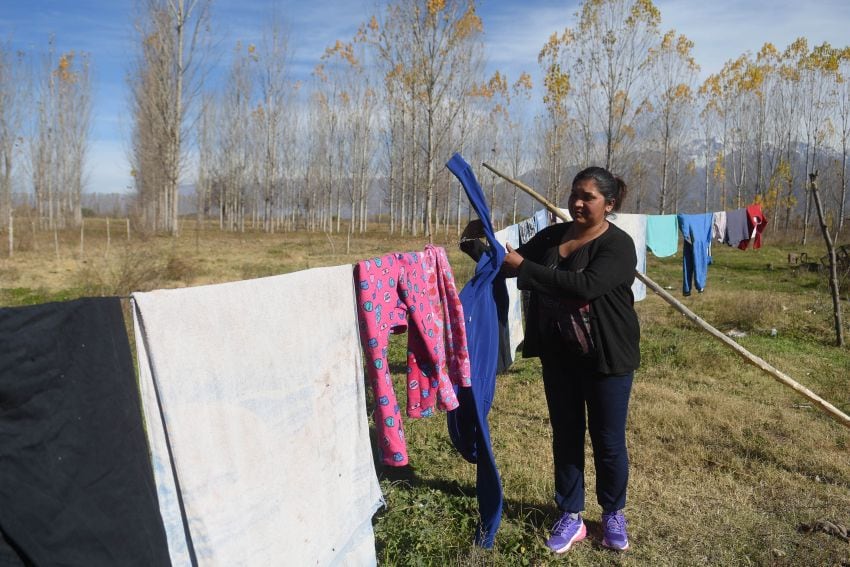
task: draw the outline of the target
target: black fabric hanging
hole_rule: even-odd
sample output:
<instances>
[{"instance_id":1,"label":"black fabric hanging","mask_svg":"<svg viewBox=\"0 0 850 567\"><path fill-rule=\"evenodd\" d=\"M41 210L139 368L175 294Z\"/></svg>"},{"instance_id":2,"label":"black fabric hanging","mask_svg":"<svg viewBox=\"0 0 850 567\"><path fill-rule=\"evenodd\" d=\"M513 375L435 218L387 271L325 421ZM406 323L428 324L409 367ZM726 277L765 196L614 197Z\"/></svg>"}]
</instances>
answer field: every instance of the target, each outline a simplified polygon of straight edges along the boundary
<instances>
[{"instance_id":1,"label":"black fabric hanging","mask_svg":"<svg viewBox=\"0 0 850 567\"><path fill-rule=\"evenodd\" d=\"M145 566L170 565L166 539L158 508L156 491L143 429L138 391L119 298L97 298L0 310L0 533L0 564L18 565Z\"/></svg>"}]
</instances>

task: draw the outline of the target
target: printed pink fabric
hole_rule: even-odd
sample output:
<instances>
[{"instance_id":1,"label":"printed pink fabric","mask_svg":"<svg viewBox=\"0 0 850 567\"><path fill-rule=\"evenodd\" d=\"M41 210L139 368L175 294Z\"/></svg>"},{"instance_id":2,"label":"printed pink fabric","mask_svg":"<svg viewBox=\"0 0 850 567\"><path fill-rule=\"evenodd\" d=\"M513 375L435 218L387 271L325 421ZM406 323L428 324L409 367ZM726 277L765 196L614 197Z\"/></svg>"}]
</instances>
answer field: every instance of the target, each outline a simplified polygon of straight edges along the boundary
<instances>
[{"instance_id":1,"label":"printed pink fabric","mask_svg":"<svg viewBox=\"0 0 850 567\"><path fill-rule=\"evenodd\" d=\"M453 386L470 387L471 381L462 306L458 298L453 276L444 249L430 246L424 252L397 253L359 262L354 271L358 305L358 316L365 363L376 401L375 422L382 463L393 466L402 466L409 463L398 401L393 387L387 358L389 334L408 332L407 377L407 416L414 418L432 416L435 407L447 411L457 408L458 403Z\"/></svg>"}]
</instances>

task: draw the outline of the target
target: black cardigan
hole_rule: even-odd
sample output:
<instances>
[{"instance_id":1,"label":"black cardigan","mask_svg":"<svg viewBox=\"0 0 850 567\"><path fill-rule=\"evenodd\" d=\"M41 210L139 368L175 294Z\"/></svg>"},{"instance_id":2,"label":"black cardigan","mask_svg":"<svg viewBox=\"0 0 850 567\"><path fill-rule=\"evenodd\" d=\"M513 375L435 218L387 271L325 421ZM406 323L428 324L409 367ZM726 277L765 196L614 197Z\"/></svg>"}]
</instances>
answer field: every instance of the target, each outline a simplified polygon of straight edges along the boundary
<instances>
[{"instance_id":1,"label":"black cardigan","mask_svg":"<svg viewBox=\"0 0 850 567\"><path fill-rule=\"evenodd\" d=\"M540 356L542 347L538 323L537 294L556 296L567 295L580 300L589 301L592 320L591 331L597 354L596 370L604 375L622 374L638 369L640 362L639 342L640 330L631 289L637 261L634 245L630 236L612 223L602 235L587 243L589 262L584 271L576 272L550 268L543 264L546 257L555 254L570 223L561 223L545 228L517 250L525 258L519 268L517 281L519 289L531 291L531 303L527 313L523 357Z\"/></svg>"}]
</instances>

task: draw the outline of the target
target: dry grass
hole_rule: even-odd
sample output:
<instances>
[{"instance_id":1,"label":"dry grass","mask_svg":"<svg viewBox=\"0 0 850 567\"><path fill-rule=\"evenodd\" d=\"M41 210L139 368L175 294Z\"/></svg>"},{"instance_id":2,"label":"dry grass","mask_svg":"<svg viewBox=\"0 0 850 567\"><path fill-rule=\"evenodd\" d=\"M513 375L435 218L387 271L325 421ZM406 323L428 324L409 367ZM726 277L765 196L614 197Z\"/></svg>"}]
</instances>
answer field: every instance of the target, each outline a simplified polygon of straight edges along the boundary
<instances>
[{"instance_id":1,"label":"dry grass","mask_svg":"<svg viewBox=\"0 0 850 567\"><path fill-rule=\"evenodd\" d=\"M461 459L450 445L443 418L405 422L413 467L403 471L380 471L388 506L375 520L379 559L386 565L769 565L850 565L850 544L823 533L803 533L799 527L824 518L850 527L850 432L813 408L810 404L694 327L654 295L637 305L642 324L642 367L636 378L629 422L631 474L628 514L633 550L619 556L600 547L599 514L592 490L594 478L588 445L588 521L591 537L565 556L553 556L542 545L555 512L552 502L550 435L537 360L520 360L499 380L490 422L496 456L503 477L506 504L496 549L484 552L469 545L475 525L475 468ZM61 234L59 259L54 252L52 235L37 234L10 259L0 259L0 305L30 303L90 294L126 294L130 291L221 282L357 261L368 256L423 247L422 237L401 239L379 231L347 240L345 235L226 233L186 225L182 238L132 236L129 244L116 229L107 254L104 231L93 221L80 254L78 232ZM717 246L706 293L685 300L697 313L723 331L746 332L740 343L846 411L850 413L850 350L833 347L831 303L823 276L789 270L784 259L793 246L742 252ZM676 295L681 285L680 258L650 259L649 276ZM437 244L446 245L460 282L471 276L473 264L459 254L449 238L439 237ZM404 361L404 335L393 342L391 355L398 365ZM817 246L809 246L810 257L820 256Z\"/></svg>"}]
</instances>

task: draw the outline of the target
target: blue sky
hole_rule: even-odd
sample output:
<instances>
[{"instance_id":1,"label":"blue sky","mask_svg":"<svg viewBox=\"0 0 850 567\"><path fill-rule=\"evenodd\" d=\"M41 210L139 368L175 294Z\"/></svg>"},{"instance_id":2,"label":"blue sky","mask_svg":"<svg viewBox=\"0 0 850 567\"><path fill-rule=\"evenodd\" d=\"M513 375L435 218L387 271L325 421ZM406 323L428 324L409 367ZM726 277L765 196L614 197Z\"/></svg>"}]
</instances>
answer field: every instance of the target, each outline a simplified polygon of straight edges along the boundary
<instances>
[{"instance_id":1,"label":"blue sky","mask_svg":"<svg viewBox=\"0 0 850 567\"><path fill-rule=\"evenodd\" d=\"M87 190L104 192L125 191L131 182L125 153L129 129L125 77L130 64L134 5L133 0L0 0L0 40L33 54L46 53L49 36L55 36L56 52L85 51L91 55L94 84L94 110ZM695 41L695 58L702 68L702 77L719 70L724 62L747 51L755 52L768 40L781 49L800 36L808 37L811 46L827 40L834 45L850 44L850 3L846 0L795 1L787 0L655 0L662 14L662 30L673 28ZM380 0L279 0L213 0L213 31L224 56L237 41L257 42L264 24L273 12L288 27L294 51L294 72L307 76L327 46L337 39L350 39L362 21L382 8ZM500 69L514 80L524 69L538 79L537 54L550 34L574 24L578 1L530 0L515 2L504 0L479 0L478 7L484 26L489 71Z\"/></svg>"}]
</instances>

